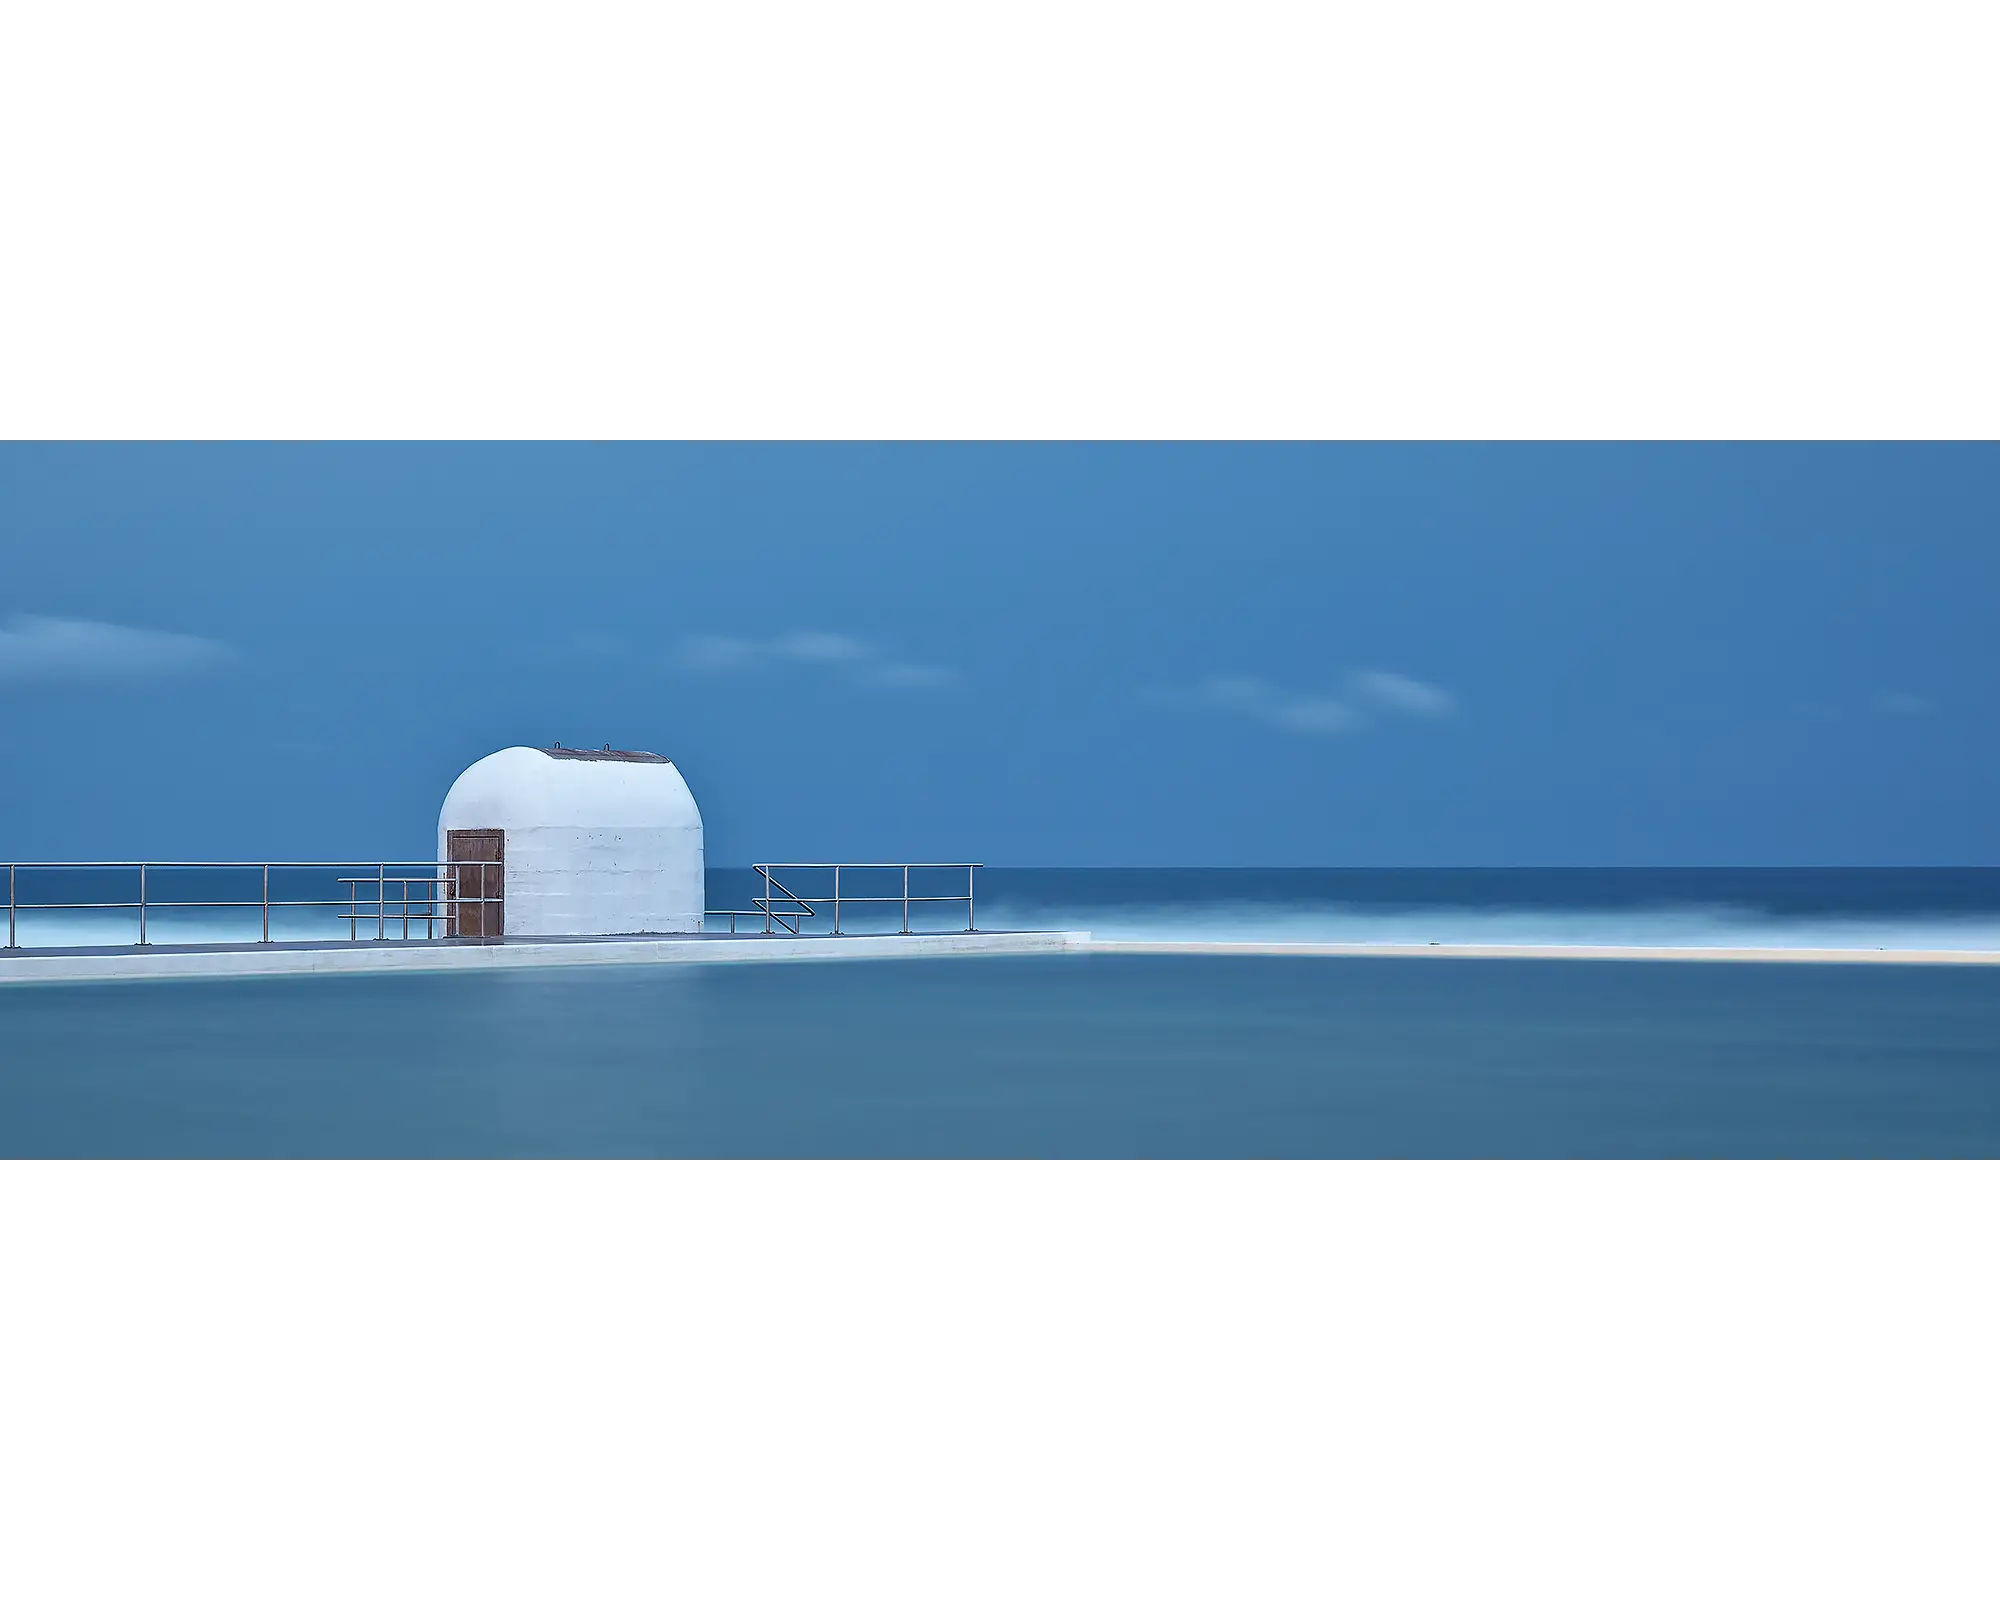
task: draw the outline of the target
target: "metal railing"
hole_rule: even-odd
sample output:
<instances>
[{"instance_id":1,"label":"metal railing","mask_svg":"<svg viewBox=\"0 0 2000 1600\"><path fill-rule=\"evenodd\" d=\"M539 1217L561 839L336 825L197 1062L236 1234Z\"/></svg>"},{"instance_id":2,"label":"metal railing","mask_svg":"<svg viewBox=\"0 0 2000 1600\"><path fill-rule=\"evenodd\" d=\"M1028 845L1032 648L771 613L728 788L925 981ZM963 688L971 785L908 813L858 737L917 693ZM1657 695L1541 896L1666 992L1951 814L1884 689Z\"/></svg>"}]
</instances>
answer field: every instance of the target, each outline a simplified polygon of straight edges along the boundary
<instances>
[{"instance_id":1,"label":"metal railing","mask_svg":"<svg viewBox=\"0 0 2000 1600\"><path fill-rule=\"evenodd\" d=\"M796 937L803 932L805 919L817 917L819 907L831 907L830 936L840 936L842 907L895 905L901 908L901 933L911 933L912 906L964 903L966 910L966 932L976 931L974 873L983 863L798 862L757 864L752 869L763 880L764 894L752 898L753 909L708 911L707 917L728 919L729 932L735 933L737 917L763 919L765 935L781 930ZM901 873L900 894L843 894L841 873ZM912 894L911 873L965 872L966 890L961 894ZM780 872L831 873L831 892L823 895L799 894L774 877Z\"/></svg>"},{"instance_id":2,"label":"metal railing","mask_svg":"<svg viewBox=\"0 0 2000 1600\"><path fill-rule=\"evenodd\" d=\"M149 914L170 911L254 910L260 912L258 943L272 943L272 911L329 910L335 933L344 922L351 942L373 921L375 940L387 940L392 924L406 940L414 924L422 924L425 939L436 937L438 923L444 923L444 937L456 937L462 908L483 907L503 904L502 886L489 881L488 872L500 870L500 863L461 862L95 862L23 862L7 864L7 949L19 948L19 927L23 914L50 912L136 911L136 945L150 944ZM107 873L117 875L137 898L120 894L97 898L22 899L23 877L41 874ZM174 893L170 875L196 872L234 874L256 883L258 893L196 898ZM347 892L339 898L272 894L272 873L332 875L332 885ZM471 869L478 869L478 894L466 893Z\"/></svg>"},{"instance_id":3,"label":"metal railing","mask_svg":"<svg viewBox=\"0 0 2000 1600\"><path fill-rule=\"evenodd\" d=\"M70 912L136 912L136 946L153 943L149 917L160 912L237 911L258 913L258 943L295 942L272 939L272 911L326 911L334 935L344 923L349 941L358 941L369 927L372 940L411 939L419 927L425 939L460 936L461 918L483 929L491 924L483 908L504 905L501 862L337 862L21 862L7 864L7 949L19 948L19 926L23 915ZM808 922L830 911L828 934L843 935L843 909L899 906L901 933L913 933L913 909L934 905L965 905L965 931L976 931L974 875L982 863L797 862L754 865L764 889L748 909L709 909L706 919L724 920L733 935L740 918L762 923L761 933L801 936ZM94 897L23 898L24 879L40 874L113 874L117 891ZM246 885L241 893L194 897L173 887L173 876L192 872L230 874ZM841 874L899 874L898 893L849 893ZM911 874L965 873L964 893L914 893ZM336 890L335 896L273 892L274 875L316 874L320 887ZM829 894L802 894L778 879L778 872L830 874Z\"/></svg>"}]
</instances>

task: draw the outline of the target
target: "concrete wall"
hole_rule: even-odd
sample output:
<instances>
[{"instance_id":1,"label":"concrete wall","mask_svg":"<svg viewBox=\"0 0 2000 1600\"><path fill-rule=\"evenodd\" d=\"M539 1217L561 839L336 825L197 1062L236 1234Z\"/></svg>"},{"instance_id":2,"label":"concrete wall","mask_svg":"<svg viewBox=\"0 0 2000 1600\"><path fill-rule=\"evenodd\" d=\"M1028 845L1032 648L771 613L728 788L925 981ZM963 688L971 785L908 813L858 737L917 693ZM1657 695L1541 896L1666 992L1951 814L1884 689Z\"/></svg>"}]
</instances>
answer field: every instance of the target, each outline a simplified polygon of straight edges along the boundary
<instances>
[{"instance_id":1,"label":"concrete wall","mask_svg":"<svg viewBox=\"0 0 2000 1600\"><path fill-rule=\"evenodd\" d=\"M512 747L478 761L455 781L439 813L438 860L447 859L447 832L457 828L498 828L505 832L505 933L512 935L592 935L699 932L705 901L703 822L687 785L672 763L558 759L531 747Z\"/></svg>"}]
</instances>

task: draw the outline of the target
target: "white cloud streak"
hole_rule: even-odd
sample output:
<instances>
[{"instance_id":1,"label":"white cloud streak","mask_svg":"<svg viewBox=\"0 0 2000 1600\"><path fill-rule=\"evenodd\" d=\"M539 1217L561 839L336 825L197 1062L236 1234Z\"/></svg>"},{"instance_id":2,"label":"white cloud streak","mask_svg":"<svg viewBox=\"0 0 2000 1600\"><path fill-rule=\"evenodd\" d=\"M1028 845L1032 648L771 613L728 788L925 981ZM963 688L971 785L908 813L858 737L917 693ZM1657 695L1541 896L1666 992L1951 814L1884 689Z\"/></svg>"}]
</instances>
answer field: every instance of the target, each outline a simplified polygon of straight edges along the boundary
<instances>
[{"instance_id":1,"label":"white cloud streak","mask_svg":"<svg viewBox=\"0 0 2000 1600\"><path fill-rule=\"evenodd\" d=\"M204 670L225 664L236 656L232 647L211 639L91 620L19 614L0 625L0 684L143 681Z\"/></svg>"},{"instance_id":2,"label":"white cloud streak","mask_svg":"<svg viewBox=\"0 0 2000 1600\"><path fill-rule=\"evenodd\" d=\"M1250 676L1222 676L1205 679L1189 697L1195 705L1206 709L1232 713L1295 732L1315 734L1343 733L1359 724L1360 716L1350 705L1332 696L1293 694Z\"/></svg>"},{"instance_id":3,"label":"white cloud streak","mask_svg":"<svg viewBox=\"0 0 2000 1600\"><path fill-rule=\"evenodd\" d=\"M1441 688L1393 672L1370 670L1352 674L1348 687L1354 696L1383 710L1416 716L1433 717L1447 715L1455 709L1455 698Z\"/></svg>"},{"instance_id":4,"label":"white cloud streak","mask_svg":"<svg viewBox=\"0 0 2000 1600\"><path fill-rule=\"evenodd\" d=\"M1314 736L1334 736L1359 730L1373 721L1396 717L1436 719L1456 710L1455 698L1443 689L1400 674L1378 670L1352 672L1337 692L1294 692L1249 675L1210 676L1190 691L1169 691L1155 698L1191 708L1236 715L1293 733Z\"/></svg>"},{"instance_id":5,"label":"white cloud streak","mask_svg":"<svg viewBox=\"0 0 2000 1600\"><path fill-rule=\"evenodd\" d=\"M714 674L781 668L800 668L835 672L863 687L893 690L936 689L956 683L958 674L948 667L901 661L874 645L851 636L824 632L794 632L763 639L713 635L694 636L683 642L674 660L685 671Z\"/></svg>"}]
</instances>

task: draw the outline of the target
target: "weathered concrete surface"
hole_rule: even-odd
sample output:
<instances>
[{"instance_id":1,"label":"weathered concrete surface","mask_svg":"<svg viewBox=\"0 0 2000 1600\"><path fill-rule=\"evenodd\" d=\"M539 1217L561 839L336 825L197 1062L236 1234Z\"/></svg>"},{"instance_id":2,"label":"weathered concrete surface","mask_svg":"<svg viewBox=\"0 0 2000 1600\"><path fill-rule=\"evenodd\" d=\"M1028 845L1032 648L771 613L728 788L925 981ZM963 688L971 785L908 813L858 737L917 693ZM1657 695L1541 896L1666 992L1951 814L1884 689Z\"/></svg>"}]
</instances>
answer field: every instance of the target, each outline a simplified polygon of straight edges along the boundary
<instances>
[{"instance_id":1,"label":"weathered concrete surface","mask_svg":"<svg viewBox=\"0 0 2000 1600\"><path fill-rule=\"evenodd\" d=\"M702 935L560 940L513 938L488 943L431 941L134 948L0 951L0 983L355 973L452 972L561 967L695 963L737 963L1063 953L1088 949L1089 934L1076 932L979 932L792 937Z\"/></svg>"}]
</instances>

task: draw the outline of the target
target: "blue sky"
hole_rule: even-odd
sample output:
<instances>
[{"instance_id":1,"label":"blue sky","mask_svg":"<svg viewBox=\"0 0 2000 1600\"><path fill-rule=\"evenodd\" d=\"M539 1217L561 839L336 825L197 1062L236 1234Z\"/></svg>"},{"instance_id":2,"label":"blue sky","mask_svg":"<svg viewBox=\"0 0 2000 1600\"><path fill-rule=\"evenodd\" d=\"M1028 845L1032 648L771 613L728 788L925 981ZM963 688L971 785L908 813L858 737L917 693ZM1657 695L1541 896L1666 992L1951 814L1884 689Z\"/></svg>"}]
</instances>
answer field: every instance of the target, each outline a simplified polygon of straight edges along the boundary
<instances>
[{"instance_id":1,"label":"blue sky","mask_svg":"<svg viewBox=\"0 0 2000 1600\"><path fill-rule=\"evenodd\" d=\"M1868 445L871 445L0 446L0 857L425 855L448 782L477 756L509 743L629 744L675 757L704 808L711 859L927 857L1013 864L1987 864L1999 862L2000 447Z\"/></svg>"}]
</instances>

